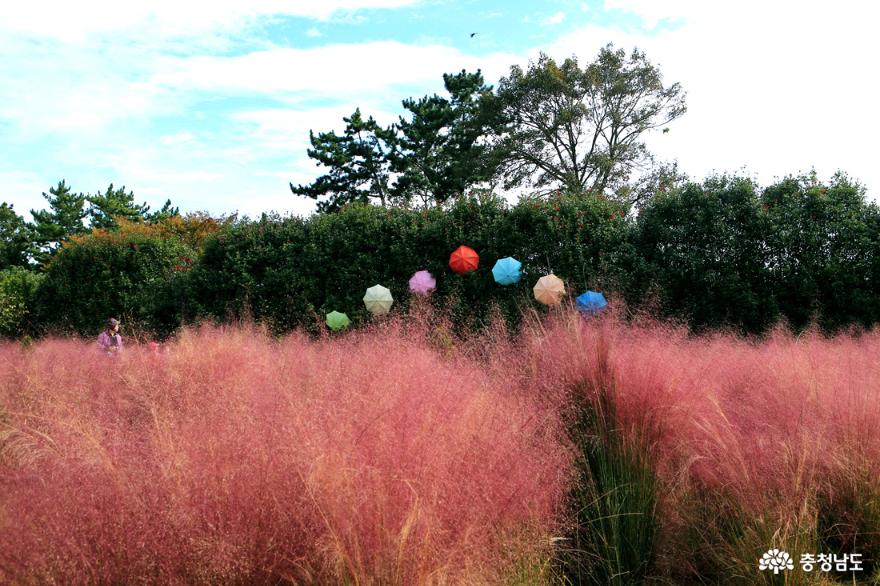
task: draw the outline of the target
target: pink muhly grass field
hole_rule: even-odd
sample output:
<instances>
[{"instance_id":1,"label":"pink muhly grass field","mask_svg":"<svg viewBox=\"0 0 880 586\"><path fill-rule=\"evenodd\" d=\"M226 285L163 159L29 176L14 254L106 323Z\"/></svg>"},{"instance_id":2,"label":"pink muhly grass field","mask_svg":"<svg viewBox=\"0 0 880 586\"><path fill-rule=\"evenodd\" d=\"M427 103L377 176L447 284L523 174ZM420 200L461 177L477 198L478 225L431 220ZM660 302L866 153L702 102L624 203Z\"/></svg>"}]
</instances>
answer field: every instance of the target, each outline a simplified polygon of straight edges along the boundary
<instances>
[{"instance_id":1,"label":"pink muhly grass field","mask_svg":"<svg viewBox=\"0 0 880 586\"><path fill-rule=\"evenodd\" d=\"M760 342L727 335L690 337L685 330L656 323L624 324L612 318L587 320L563 318L550 321L526 337L522 345L522 374L547 397L580 381L597 379L612 392L622 429L647 440L661 472L668 475L688 471L696 482L738 488L742 497L762 501L770 491L780 491L791 497L790 490L808 474L826 474L859 466L880 474L880 332L830 338L810 333L797 337L776 331Z\"/></svg>"},{"instance_id":2,"label":"pink muhly grass field","mask_svg":"<svg viewBox=\"0 0 880 586\"><path fill-rule=\"evenodd\" d=\"M798 337L777 330L763 340L745 340L731 335L689 336L685 330L653 322L624 324L612 318L586 320L563 317L545 324L523 342L527 376L550 395L586 379L607 390L615 403L618 427L625 441L636 442L646 450L662 486L659 512L661 531L657 563L713 581L744 575L743 583L758 583L765 578L756 571L758 558L770 547L786 547L796 560L800 553L829 553L833 544L862 554L868 567L856 578L867 580L880 555L880 332L827 338L811 332ZM717 577L707 576L701 564L716 565ZM741 533L729 534L731 524Z\"/></svg>"},{"instance_id":3,"label":"pink muhly grass field","mask_svg":"<svg viewBox=\"0 0 880 586\"><path fill-rule=\"evenodd\" d=\"M99 355L85 342L46 340L27 350L6 344L0 353L0 583L120 583L449 583L503 581L508 563L546 549L566 480L568 455L559 442L555 417L525 394L506 388L465 357L446 359L416 338L393 327L319 342L295 335L276 342L254 329L203 329L185 332L160 355L133 346L118 361Z\"/></svg>"},{"instance_id":4,"label":"pink muhly grass field","mask_svg":"<svg viewBox=\"0 0 880 586\"><path fill-rule=\"evenodd\" d=\"M802 552L820 553L835 545L874 560L880 553L880 332L830 338L776 332L759 341L723 334L695 337L681 329L653 322L624 323L613 316L586 319L561 312L513 337L500 329L464 340L421 322L386 322L374 328L315 341L296 334L277 341L252 328L188 329L160 355L134 347L117 362L98 355L85 342L46 340L27 350L11 344L0 348L0 582L301 583L417 584L552 583L551 542L569 526L562 504L572 482L572 455L564 426L575 393L604 393L614 406L614 429L630 453L644 453L660 487L656 515L659 532L648 575L673 583L762 582L756 561L770 547L786 547L795 559Z\"/></svg>"}]
</instances>

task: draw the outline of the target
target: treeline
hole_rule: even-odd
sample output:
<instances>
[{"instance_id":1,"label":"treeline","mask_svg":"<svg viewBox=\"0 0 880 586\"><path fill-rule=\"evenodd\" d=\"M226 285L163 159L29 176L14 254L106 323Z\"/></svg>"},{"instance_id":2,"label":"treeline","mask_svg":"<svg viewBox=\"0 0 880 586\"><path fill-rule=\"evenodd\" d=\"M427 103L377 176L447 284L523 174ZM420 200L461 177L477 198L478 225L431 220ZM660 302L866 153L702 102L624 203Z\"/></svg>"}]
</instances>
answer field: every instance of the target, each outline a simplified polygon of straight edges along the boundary
<instances>
[{"instance_id":1,"label":"treeline","mask_svg":"<svg viewBox=\"0 0 880 586\"><path fill-rule=\"evenodd\" d=\"M406 283L415 270L427 269L437 277L437 289L429 301L461 327L480 327L499 315L515 326L525 308L536 307L530 289L541 275L552 272L564 279L571 295L594 288L636 310L686 320L694 329L725 328L757 334L782 321L798 330L814 323L829 332L851 327L872 327L880 318L880 212L858 184L841 173L822 183L814 174L787 178L762 189L747 177L716 176L699 183L689 182L656 194L634 215L623 204L595 194L562 192L545 198L522 199L513 206L490 194L459 198L445 206L415 210L353 203L332 214L319 214L306 219L263 215L259 220L172 218L154 222L119 221L114 229L96 228L65 243L37 278L22 278L21 269L2 273L4 335L55 333L95 334L108 314L120 316L130 327L155 335L167 335L182 323L203 319L253 318L281 333L298 327L317 332L327 311L346 311L356 324L371 320L361 301L367 287L381 282L396 298L395 311L407 311L412 302ZM496 259L511 255L523 262L524 278L517 286L499 287L489 272ZM480 252L480 271L463 276L453 274L447 267L449 253L463 243Z\"/></svg>"},{"instance_id":2,"label":"treeline","mask_svg":"<svg viewBox=\"0 0 880 586\"><path fill-rule=\"evenodd\" d=\"M679 83L664 84L660 70L637 48L629 54L610 45L602 48L594 60L581 67L575 55L559 62L543 54L524 69L514 64L496 87L487 84L480 71L445 74L443 80L446 96L436 94L402 100L403 115L386 127L357 109L344 119L344 132L310 132L311 147L306 153L326 172L308 185L289 185L295 195L316 199L319 212L335 211L351 202L373 202L385 206L440 205L475 190L500 187L545 195L558 191L599 193L628 205L638 205L658 187L681 179L676 164L657 161L643 141L646 134L655 130L669 131L668 124L686 113L686 94Z\"/></svg>"},{"instance_id":3,"label":"treeline","mask_svg":"<svg viewBox=\"0 0 880 586\"><path fill-rule=\"evenodd\" d=\"M179 216L179 209L171 204L170 198L159 210L152 212L146 203L136 204L133 191L126 192L125 186L114 188L112 182L105 191L94 194L77 193L63 180L42 194L48 207L44 210L30 210L33 221L27 222L6 202L0 203L0 267L38 267L47 263L58 249L61 243L72 237L88 233L94 229L116 229L120 221L139 222L160 222L171 217Z\"/></svg>"},{"instance_id":4,"label":"treeline","mask_svg":"<svg viewBox=\"0 0 880 586\"><path fill-rule=\"evenodd\" d=\"M208 235L235 221L235 216L214 218L204 213L180 214L169 200L156 212L145 203L136 204L133 192L110 185L105 191L94 194L75 193L63 180L43 195L47 201L47 209L31 211L33 221L27 222L7 203L0 204L0 337L20 337L49 332L86 332L86 323L94 322L94 311L158 317L162 313L150 308L161 297L155 290L169 283L168 263L171 258L194 262L201 250ZM144 317L137 320L146 330L160 331L175 327L178 323L163 326L163 322Z\"/></svg>"},{"instance_id":5,"label":"treeline","mask_svg":"<svg viewBox=\"0 0 880 586\"><path fill-rule=\"evenodd\" d=\"M479 71L443 75L446 95L403 99L404 115L387 127L356 110L345 122L344 132L311 132L308 154L326 172L307 185L290 185L293 194L315 199L319 214L306 219L266 215L257 220L179 214L169 201L155 213L123 188L78 195L63 181L48 192L46 210L31 210L33 222L27 222L5 203L0 208L0 334L10 337L55 332L93 334L110 314L148 335L167 335L181 324L200 319L254 318L280 332L300 327L317 332L327 311L344 311L357 323L369 318L361 300L366 288L378 283L390 288L402 312L410 305L406 281L416 270L427 269L439 279L430 301L461 327L479 327L496 314L515 326L524 308L533 306L530 288L540 276L552 272L565 280L571 293L600 289L629 308L686 320L694 329L727 328L758 334L782 320L796 330L815 323L827 331L872 326L880 320L878 257L880 217L861 186L841 173L822 183L814 174L790 177L762 189L746 177L719 176L697 183L687 180L673 164L658 162L645 146L644 134L662 128L685 113L685 93L678 83L664 84L659 70L637 49L628 54L609 45L583 67L574 56L558 62L544 55L524 69L514 65L496 88L487 85ZM481 271L461 277L447 271L448 254L463 243L481 254ZM498 287L490 276L491 265L508 255L524 264L524 279L514 287ZM500 187L522 194L514 205L494 195Z\"/></svg>"}]
</instances>

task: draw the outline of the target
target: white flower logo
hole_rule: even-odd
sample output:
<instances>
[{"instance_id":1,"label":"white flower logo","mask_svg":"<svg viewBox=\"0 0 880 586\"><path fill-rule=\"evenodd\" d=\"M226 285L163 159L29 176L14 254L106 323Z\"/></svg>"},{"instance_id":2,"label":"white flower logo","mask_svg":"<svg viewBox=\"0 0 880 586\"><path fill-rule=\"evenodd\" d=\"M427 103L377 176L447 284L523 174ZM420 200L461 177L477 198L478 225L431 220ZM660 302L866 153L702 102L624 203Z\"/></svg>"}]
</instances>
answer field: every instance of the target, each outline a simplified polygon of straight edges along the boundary
<instances>
[{"instance_id":1,"label":"white flower logo","mask_svg":"<svg viewBox=\"0 0 880 586\"><path fill-rule=\"evenodd\" d=\"M793 562L790 556L787 552L774 548L764 553L759 562L759 569L762 571L773 570L774 574L779 574L780 571L789 570L794 570Z\"/></svg>"}]
</instances>

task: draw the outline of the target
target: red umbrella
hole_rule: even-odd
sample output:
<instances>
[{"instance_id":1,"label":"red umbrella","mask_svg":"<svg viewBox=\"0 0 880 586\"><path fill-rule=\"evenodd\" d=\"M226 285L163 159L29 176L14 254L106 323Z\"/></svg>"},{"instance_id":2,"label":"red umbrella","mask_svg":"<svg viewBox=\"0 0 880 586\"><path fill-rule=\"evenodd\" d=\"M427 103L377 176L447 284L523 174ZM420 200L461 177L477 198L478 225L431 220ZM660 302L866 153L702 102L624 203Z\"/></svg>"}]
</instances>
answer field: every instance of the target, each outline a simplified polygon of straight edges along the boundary
<instances>
[{"instance_id":1,"label":"red umbrella","mask_svg":"<svg viewBox=\"0 0 880 586\"><path fill-rule=\"evenodd\" d=\"M451 254L449 262L450 267L455 273L462 274L474 271L478 268L479 260L479 255L470 247L462 245Z\"/></svg>"}]
</instances>

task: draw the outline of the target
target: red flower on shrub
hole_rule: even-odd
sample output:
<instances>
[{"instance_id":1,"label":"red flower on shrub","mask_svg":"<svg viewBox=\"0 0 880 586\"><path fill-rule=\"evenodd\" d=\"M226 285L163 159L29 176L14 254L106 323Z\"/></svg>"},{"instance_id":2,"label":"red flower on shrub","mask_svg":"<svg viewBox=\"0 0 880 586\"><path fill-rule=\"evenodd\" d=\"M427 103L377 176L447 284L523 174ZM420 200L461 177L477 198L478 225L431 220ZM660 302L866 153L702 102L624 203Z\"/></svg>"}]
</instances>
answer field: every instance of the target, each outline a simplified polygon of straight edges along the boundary
<instances>
[{"instance_id":1,"label":"red flower on shrub","mask_svg":"<svg viewBox=\"0 0 880 586\"><path fill-rule=\"evenodd\" d=\"M183 256L178 259L178 262L173 269L175 272L179 272L189 270L192 266L192 262L193 262L191 258L187 256Z\"/></svg>"}]
</instances>

